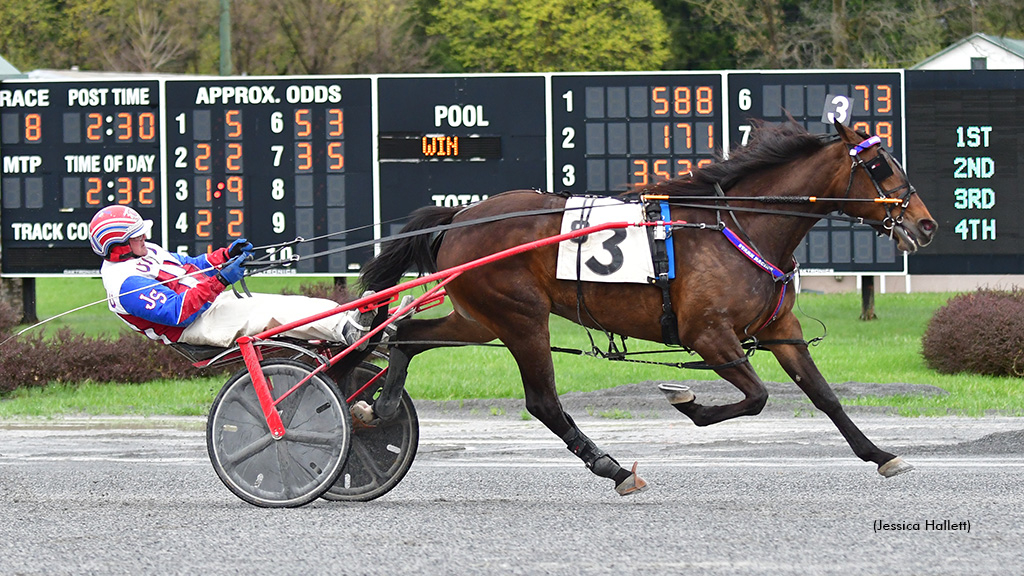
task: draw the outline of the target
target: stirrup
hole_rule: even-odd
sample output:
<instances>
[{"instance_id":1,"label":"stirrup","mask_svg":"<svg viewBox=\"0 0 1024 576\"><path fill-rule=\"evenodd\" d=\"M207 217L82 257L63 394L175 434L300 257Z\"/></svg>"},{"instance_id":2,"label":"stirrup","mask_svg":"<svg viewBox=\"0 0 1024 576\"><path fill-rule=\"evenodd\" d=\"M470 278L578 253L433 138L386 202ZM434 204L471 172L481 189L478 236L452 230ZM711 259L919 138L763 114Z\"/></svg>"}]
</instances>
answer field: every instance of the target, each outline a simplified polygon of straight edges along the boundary
<instances>
[{"instance_id":1,"label":"stirrup","mask_svg":"<svg viewBox=\"0 0 1024 576\"><path fill-rule=\"evenodd\" d=\"M376 316L377 312L376 308L361 313L358 308L357 308L352 311L356 313L346 319L363 331L369 331ZM376 294L373 290L367 290L360 296L360 300Z\"/></svg>"},{"instance_id":2,"label":"stirrup","mask_svg":"<svg viewBox=\"0 0 1024 576\"><path fill-rule=\"evenodd\" d=\"M353 318L350 316L344 319L344 324L342 328L342 335L345 346L351 346L369 332L371 328L361 326L355 322ZM368 341L360 345L356 350L364 350Z\"/></svg>"},{"instance_id":3,"label":"stirrup","mask_svg":"<svg viewBox=\"0 0 1024 576\"><path fill-rule=\"evenodd\" d=\"M397 333L398 328L396 324L398 321L411 318L415 312L415 308L411 308L400 316L397 317L388 321L384 329L382 339L382 343L390 341ZM411 303L416 298L411 294L403 297L398 305L396 311L403 309Z\"/></svg>"},{"instance_id":4,"label":"stirrup","mask_svg":"<svg viewBox=\"0 0 1024 576\"><path fill-rule=\"evenodd\" d=\"M414 301L415 297L411 294L406 294L408 295L403 296L397 307L396 311L406 307ZM395 318L392 322L396 322L402 320L412 317L415 311L415 308L411 308L406 312L401 315Z\"/></svg>"}]
</instances>

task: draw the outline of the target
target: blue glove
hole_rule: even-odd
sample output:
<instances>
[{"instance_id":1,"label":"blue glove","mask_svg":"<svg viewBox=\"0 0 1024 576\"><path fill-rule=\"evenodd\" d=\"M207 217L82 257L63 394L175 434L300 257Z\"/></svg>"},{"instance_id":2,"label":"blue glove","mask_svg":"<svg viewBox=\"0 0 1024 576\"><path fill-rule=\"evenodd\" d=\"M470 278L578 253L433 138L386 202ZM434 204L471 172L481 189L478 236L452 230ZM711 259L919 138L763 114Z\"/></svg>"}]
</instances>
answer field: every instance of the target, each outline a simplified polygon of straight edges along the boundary
<instances>
[{"instance_id":1,"label":"blue glove","mask_svg":"<svg viewBox=\"0 0 1024 576\"><path fill-rule=\"evenodd\" d=\"M231 257L248 256L252 255L253 247L252 243L248 241L243 237L232 242L228 249L228 255Z\"/></svg>"},{"instance_id":2,"label":"blue glove","mask_svg":"<svg viewBox=\"0 0 1024 576\"><path fill-rule=\"evenodd\" d=\"M245 275L245 270L242 263L250 257L243 255L234 258L225 264L218 273L216 277L224 286L228 286L242 279Z\"/></svg>"}]
</instances>

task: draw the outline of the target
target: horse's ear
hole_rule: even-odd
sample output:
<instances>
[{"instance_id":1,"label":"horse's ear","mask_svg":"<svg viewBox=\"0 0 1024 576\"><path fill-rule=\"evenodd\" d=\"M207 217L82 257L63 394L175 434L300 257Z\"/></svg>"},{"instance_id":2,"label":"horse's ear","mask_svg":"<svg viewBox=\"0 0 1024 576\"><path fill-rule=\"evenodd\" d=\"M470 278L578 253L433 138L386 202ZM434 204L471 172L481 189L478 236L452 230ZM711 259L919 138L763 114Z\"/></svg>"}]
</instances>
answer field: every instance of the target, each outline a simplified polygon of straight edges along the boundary
<instances>
[{"instance_id":1,"label":"horse's ear","mask_svg":"<svg viewBox=\"0 0 1024 576\"><path fill-rule=\"evenodd\" d=\"M862 139L857 133L838 120L834 120L834 125L841 139L846 143L852 145L859 143Z\"/></svg>"}]
</instances>

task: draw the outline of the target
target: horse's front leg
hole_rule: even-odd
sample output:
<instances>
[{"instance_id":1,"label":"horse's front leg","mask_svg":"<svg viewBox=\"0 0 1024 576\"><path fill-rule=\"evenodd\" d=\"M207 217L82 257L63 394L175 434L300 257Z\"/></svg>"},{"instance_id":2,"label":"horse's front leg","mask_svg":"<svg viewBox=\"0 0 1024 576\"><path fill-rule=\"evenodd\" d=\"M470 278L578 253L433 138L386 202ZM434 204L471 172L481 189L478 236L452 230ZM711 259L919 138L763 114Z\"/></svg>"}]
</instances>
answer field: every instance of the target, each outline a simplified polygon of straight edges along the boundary
<instances>
[{"instance_id":1,"label":"horse's front leg","mask_svg":"<svg viewBox=\"0 0 1024 576\"><path fill-rule=\"evenodd\" d=\"M659 386L673 406L688 417L698 426L706 426L741 416L758 414L766 404L768 396L767 390L749 362L739 342L731 332L721 331L709 331L694 345L694 349L706 363L712 366L727 366L714 370L718 375L732 384L745 395L739 402L721 406L705 406L696 402L693 394L687 389L665 384Z\"/></svg>"},{"instance_id":2,"label":"horse's front leg","mask_svg":"<svg viewBox=\"0 0 1024 576\"><path fill-rule=\"evenodd\" d=\"M852 421L846 413L838 399L813 361L805 344L769 345L769 347L782 367L812 402L814 406L826 414L832 421L844 437L856 455L866 462L874 462L878 467L878 472L887 478L912 470L912 466L906 463L902 459L875 446ZM774 333L786 334L772 337L802 340L802 332L795 317L791 313L781 319Z\"/></svg>"}]
</instances>

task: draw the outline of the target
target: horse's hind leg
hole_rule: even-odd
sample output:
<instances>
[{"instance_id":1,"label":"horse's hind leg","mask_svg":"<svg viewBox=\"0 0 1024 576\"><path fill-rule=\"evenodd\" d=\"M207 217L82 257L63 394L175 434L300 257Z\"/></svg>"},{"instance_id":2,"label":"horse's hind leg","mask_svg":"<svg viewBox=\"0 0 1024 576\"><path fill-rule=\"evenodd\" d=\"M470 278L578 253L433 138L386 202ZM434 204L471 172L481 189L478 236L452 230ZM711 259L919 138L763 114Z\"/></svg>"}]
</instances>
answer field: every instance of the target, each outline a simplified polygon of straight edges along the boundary
<instances>
[{"instance_id":1,"label":"horse's hind leg","mask_svg":"<svg viewBox=\"0 0 1024 576\"><path fill-rule=\"evenodd\" d=\"M478 291L471 293L479 301L473 302L463 301L463 305L504 343L517 363L523 383L527 411L565 442L569 450L579 457L591 472L614 481L616 491L621 495L628 495L643 489L647 484L635 474L635 466L630 470L625 469L612 457L602 450L580 430L563 408L556 389L548 326L550 303L540 294L520 288L511 298L507 293L495 298ZM474 303L481 311L489 301L488 314L475 313Z\"/></svg>"},{"instance_id":2,"label":"horse's hind leg","mask_svg":"<svg viewBox=\"0 0 1024 576\"><path fill-rule=\"evenodd\" d=\"M430 319L408 319L397 324L398 329L392 340L399 343L390 349L387 375L380 395L373 405L371 413L364 418L378 417L384 420L389 420L397 413L401 400L410 361L418 353L449 343L453 345L489 342L495 339L495 335L484 327L455 313L451 313L445 317ZM399 344L404 341L419 341L427 343L413 344Z\"/></svg>"},{"instance_id":3,"label":"horse's hind leg","mask_svg":"<svg viewBox=\"0 0 1024 576\"><path fill-rule=\"evenodd\" d=\"M556 390L550 347L550 336L546 325L535 327L534 337L505 342L517 363L523 379L526 407L529 412L566 443L567 448L580 459L593 474L614 480L616 492L624 496L645 489L646 483L636 475L636 464L630 470L623 468L616 460L601 449L579 429L573 420L563 409Z\"/></svg>"}]
</instances>

